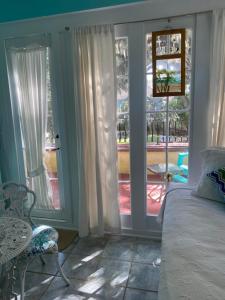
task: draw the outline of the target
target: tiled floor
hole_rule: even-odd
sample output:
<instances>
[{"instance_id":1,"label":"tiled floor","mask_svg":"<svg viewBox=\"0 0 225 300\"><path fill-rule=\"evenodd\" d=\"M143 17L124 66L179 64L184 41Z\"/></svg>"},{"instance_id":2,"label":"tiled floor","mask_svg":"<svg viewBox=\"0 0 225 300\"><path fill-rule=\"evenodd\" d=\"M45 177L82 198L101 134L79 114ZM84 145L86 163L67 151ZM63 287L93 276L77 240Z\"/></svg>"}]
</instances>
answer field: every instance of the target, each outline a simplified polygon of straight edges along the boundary
<instances>
[{"instance_id":1,"label":"tiled floor","mask_svg":"<svg viewBox=\"0 0 225 300\"><path fill-rule=\"evenodd\" d=\"M133 300L157 300L159 279L159 267L155 267L153 263L160 255L160 243L149 240L143 239L113 236L107 236L104 238L87 238L81 239L73 244L60 255L61 262L65 273L71 280L71 286L67 287L57 271L55 264L54 256L49 255L46 259L46 265L42 266L39 260L35 261L29 266L26 278L26 300L30 299L35 300L71 300L75 299L102 300L118 299Z\"/></svg>"}]
</instances>

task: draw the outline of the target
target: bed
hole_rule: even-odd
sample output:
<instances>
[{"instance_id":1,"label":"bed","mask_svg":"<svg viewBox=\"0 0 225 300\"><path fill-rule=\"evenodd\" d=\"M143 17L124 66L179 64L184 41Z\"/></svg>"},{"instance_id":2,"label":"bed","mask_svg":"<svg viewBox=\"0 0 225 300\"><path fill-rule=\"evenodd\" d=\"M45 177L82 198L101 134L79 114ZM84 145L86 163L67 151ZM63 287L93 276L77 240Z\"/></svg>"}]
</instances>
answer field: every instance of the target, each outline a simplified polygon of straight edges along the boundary
<instances>
[{"instance_id":1,"label":"bed","mask_svg":"<svg viewBox=\"0 0 225 300\"><path fill-rule=\"evenodd\" d=\"M179 299L186 300L225 300L225 204L202 198L192 196L190 190L184 190L180 189L170 192L167 196L163 220L162 247L162 259L160 271L160 279L158 300L175 300ZM169 189L187 187L181 184L173 184Z\"/></svg>"}]
</instances>

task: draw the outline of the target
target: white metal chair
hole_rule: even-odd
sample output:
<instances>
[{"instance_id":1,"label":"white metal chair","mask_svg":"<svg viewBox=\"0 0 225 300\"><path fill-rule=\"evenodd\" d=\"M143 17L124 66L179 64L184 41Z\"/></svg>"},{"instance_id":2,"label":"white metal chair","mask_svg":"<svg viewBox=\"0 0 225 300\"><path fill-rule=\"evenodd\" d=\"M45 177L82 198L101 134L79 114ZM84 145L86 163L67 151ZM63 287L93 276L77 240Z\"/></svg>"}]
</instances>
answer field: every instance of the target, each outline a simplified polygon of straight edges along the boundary
<instances>
[{"instance_id":1,"label":"white metal chair","mask_svg":"<svg viewBox=\"0 0 225 300\"><path fill-rule=\"evenodd\" d=\"M58 244L57 245L58 237L58 232L53 228L49 226L45 225L35 225L31 218L31 212L36 202L36 197L35 193L26 186L22 184L18 184L13 182L8 182L0 185L1 202L0 200L0 216L8 216L20 218L30 223L33 232L31 241L27 249L19 256L18 260L20 279L21 296L21 300L25 299L24 298L25 276L28 267L35 257L39 256L43 265L45 262L41 255L48 254L57 254L57 262L58 269L63 279L67 285L70 285L70 282L63 272L59 259Z\"/></svg>"}]
</instances>

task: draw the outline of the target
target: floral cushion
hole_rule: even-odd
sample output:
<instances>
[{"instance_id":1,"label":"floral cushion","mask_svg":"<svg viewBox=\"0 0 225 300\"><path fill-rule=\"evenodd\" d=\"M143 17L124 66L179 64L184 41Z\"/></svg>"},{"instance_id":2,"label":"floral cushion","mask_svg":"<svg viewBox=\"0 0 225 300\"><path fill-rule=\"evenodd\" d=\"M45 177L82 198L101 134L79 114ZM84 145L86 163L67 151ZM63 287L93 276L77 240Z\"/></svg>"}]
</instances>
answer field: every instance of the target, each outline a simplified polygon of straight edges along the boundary
<instances>
[{"instance_id":1,"label":"floral cushion","mask_svg":"<svg viewBox=\"0 0 225 300\"><path fill-rule=\"evenodd\" d=\"M26 250L26 254L29 256L41 255L42 254L53 251L57 249L58 233L55 229L49 226L43 225L39 225L41 226L33 226L32 231L33 231L32 235L32 239L27 249Z\"/></svg>"}]
</instances>

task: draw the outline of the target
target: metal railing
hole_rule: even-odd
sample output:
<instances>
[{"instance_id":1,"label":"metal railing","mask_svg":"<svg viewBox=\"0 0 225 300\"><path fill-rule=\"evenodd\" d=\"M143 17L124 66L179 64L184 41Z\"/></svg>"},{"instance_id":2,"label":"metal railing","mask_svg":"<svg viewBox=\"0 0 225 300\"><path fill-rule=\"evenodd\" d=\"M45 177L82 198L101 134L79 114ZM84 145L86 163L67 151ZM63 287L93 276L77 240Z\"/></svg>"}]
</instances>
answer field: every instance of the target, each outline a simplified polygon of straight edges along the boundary
<instances>
[{"instance_id":1,"label":"metal railing","mask_svg":"<svg viewBox=\"0 0 225 300\"><path fill-rule=\"evenodd\" d=\"M168 123L168 128L167 130L166 122L162 121L147 121L147 129L146 127L147 141L149 143L155 143L157 144L169 142L170 143L186 143L189 141L189 137L188 126L185 124L181 122L172 121ZM124 142L122 143L127 143L129 140L129 126L127 121L123 119L124 120L119 120L117 126L117 138L119 143Z\"/></svg>"}]
</instances>

